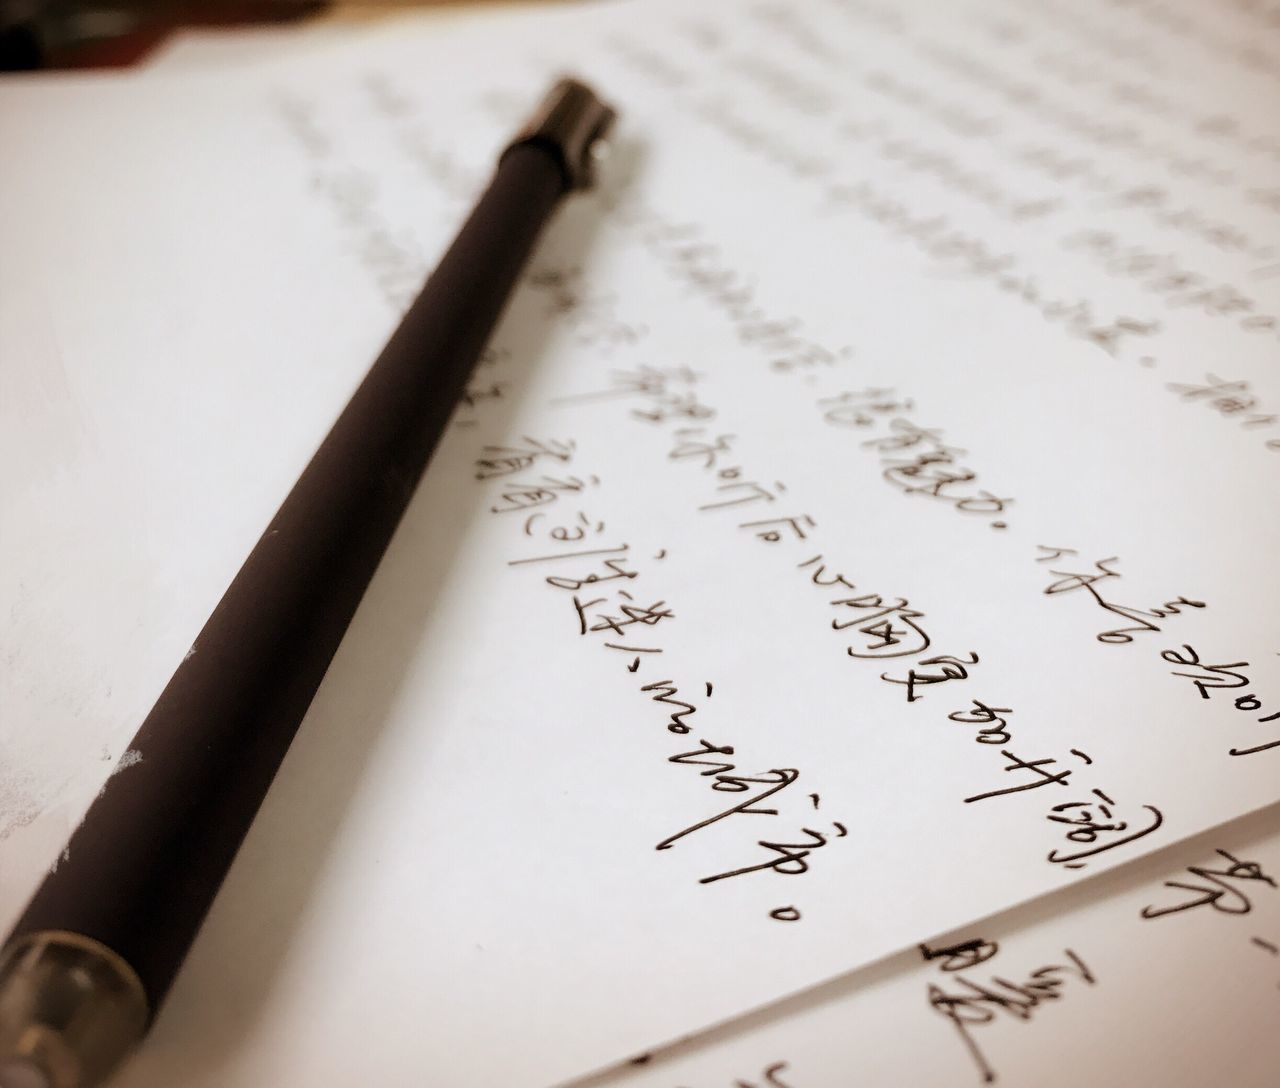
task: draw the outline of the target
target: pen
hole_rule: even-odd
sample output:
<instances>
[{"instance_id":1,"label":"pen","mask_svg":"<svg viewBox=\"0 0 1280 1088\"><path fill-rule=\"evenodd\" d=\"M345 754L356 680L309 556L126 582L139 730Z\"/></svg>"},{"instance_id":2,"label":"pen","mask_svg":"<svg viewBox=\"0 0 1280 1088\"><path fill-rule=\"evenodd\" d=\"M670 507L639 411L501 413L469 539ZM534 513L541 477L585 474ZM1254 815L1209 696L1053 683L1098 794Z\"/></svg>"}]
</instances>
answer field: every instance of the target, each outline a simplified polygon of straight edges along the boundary
<instances>
[{"instance_id":1,"label":"pen","mask_svg":"<svg viewBox=\"0 0 1280 1088\"><path fill-rule=\"evenodd\" d=\"M595 155L612 124L615 113L579 81L561 80L501 156L489 187L242 566L129 746L141 756L127 775L111 777L72 836L63 860L45 878L0 951L0 1088L90 1088L106 1079L149 1028L269 787L541 230L565 194L590 186Z\"/></svg>"}]
</instances>

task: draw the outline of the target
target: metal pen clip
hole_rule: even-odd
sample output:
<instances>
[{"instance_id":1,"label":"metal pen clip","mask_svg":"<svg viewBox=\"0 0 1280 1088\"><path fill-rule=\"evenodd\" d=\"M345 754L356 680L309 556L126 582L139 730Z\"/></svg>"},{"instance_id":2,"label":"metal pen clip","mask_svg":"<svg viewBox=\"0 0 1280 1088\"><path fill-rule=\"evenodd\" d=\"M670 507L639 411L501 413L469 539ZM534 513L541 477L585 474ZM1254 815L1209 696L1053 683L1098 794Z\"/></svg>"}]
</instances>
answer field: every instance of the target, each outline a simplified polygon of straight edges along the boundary
<instances>
[{"instance_id":1,"label":"metal pen clip","mask_svg":"<svg viewBox=\"0 0 1280 1088\"><path fill-rule=\"evenodd\" d=\"M514 147L531 144L545 147L555 153L560 162L570 189L590 188L594 181L594 168L598 147L607 135L616 117L616 112L597 97L591 89L582 82L564 77L555 84L526 124L504 151L504 155Z\"/></svg>"}]
</instances>

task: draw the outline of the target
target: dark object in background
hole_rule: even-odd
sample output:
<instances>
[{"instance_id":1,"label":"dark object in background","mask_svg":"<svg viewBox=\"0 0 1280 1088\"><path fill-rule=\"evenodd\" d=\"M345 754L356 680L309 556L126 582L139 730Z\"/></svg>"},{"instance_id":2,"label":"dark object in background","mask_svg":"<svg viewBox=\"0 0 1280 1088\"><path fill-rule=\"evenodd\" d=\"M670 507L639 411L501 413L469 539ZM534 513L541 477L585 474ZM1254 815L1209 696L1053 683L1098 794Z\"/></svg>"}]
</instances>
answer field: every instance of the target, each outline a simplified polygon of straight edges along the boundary
<instances>
[{"instance_id":1,"label":"dark object in background","mask_svg":"<svg viewBox=\"0 0 1280 1088\"><path fill-rule=\"evenodd\" d=\"M136 0L132 3L78 3L65 0L0 0L0 72L55 68L120 67L134 63L179 26L232 26L251 23L292 21L318 13L329 6L326 0L260 0L256 2L198 2L194 0Z\"/></svg>"},{"instance_id":2,"label":"dark object in background","mask_svg":"<svg viewBox=\"0 0 1280 1088\"><path fill-rule=\"evenodd\" d=\"M0 71L22 71L36 69L42 66L42 53L39 36L31 25L24 23L18 23L10 25L0 24Z\"/></svg>"}]
</instances>

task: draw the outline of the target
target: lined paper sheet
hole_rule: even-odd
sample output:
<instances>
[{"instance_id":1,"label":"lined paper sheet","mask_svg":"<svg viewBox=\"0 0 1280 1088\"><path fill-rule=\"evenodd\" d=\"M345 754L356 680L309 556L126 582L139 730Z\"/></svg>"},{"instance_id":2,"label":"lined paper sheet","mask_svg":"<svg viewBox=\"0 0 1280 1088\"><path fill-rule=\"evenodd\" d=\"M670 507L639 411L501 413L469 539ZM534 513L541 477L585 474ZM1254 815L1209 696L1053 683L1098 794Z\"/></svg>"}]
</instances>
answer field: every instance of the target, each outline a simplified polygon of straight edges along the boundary
<instances>
[{"instance_id":1,"label":"lined paper sheet","mask_svg":"<svg viewBox=\"0 0 1280 1088\"><path fill-rule=\"evenodd\" d=\"M452 40L456 70L404 36L230 85L4 87L6 138L27 151L5 180L5 350L22 391L8 435L7 637L22 650L8 674L2 908L13 918L204 619L486 177L494 152L555 70L584 73L625 111L606 187L567 206L545 241L364 604L150 1041L122 1083L279 1084L342 1082L554 1083L604 1066L1111 868L1274 800L1280 731L1276 625L1277 465L1275 156L1263 106L1270 76L1223 54L1223 28L1128 58L1122 88L1079 59L1119 48L1098 20L1142 24L1142 12L990 6L944 13L825 2L802 15L773 5L629 6ZM1176 82L1184 54L1223 71L1188 101Z\"/></svg>"}]
</instances>

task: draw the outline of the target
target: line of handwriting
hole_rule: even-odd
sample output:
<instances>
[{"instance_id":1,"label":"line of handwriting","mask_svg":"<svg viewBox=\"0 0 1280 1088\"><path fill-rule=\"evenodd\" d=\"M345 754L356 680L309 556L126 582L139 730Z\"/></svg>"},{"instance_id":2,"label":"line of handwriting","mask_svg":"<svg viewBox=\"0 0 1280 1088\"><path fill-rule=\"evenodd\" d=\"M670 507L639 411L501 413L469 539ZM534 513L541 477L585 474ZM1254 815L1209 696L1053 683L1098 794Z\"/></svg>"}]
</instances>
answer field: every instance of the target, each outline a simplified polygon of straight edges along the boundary
<instances>
[{"instance_id":1,"label":"line of handwriting","mask_svg":"<svg viewBox=\"0 0 1280 1088\"><path fill-rule=\"evenodd\" d=\"M627 671L637 673L644 659L664 653L662 633L678 614L665 598L640 593L642 565L628 543L613 543L604 521L579 505L587 489L601 485L598 475L567 475L577 452L576 441L525 437L516 444L484 446L475 462L475 477L501 489L489 512L498 516L518 512L522 538L536 540L539 550L508 561L510 567L541 572L544 584L564 595L571 606L579 638L594 639L601 648L630 658ZM693 769L715 795L729 795L728 802L661 839L654 848L665 852L710 827L743 817L780 817L780 802L795 795L801 771L786 766L743 772L734 746L694 736L690 720L700 708L673 681L665 679L640 685L639 692L663 708L667 733L684 738L681 750L667 757L668 763ZM700 878L703 885L760 872L794 876L809 872L812 853L849 834L843 822L832 821L819 827L802 826L798 833L760 838L754 843L764 856ZM774 921L800 921L801 911L792 903L769 911ZM806 809L813 813L821 808L820 794L808 793ZM711 698L715 687L707 681L699 700ZM649 562L661 562L668 554L661 548ZM528 474L545 466L554 470L532 478Z\"/></svg>"},{"instance_id":2,"label":"line of handwriting","mask_svg":"<svg viewBox=\"0 0 1280 1088\"><path fill-rule=\"evenodd\" d=\"M946 502L959 512L971 514L1001 514L1013 500L1007 497L1002 498L985 489L974 491L973 486L978 478L974 471L957 462L968 451L944 443L942 429L922 427L906 416L916 408L912 399L898 396L894 388L869 388L857 391L847 391L817 400L825 422L832 426L880 432L862 440L861 447L877 453L884 481L909 495L920 495ZM996 528L1006 528L1006 522L998 520L991 523Z\"/></svg>"},{"instance_id":3,"label":"line of handwriting","mask_svg":"<svg viewBox=\"0 0 1280 1088\"><path fill-rule=\"evenodd\" d=\"M1203 609L1207 603L1180 596L1150 609L1143 609L1111 602L1104 598L1097 585L1109 578L1119 579L1122 575L1112 567L1120 561L1117 556L1095 561L1093 572L1049 571L1057 579L1042 591L1051 596L1084 590L1101 609L1131 622L1134 626L1120 627L1102 631L1096 637L1098 641L1107 644L1126 644L1132 642L1135 633L1162 631L1161 622L1179 614L1185 608ZM1037 545L1038 550L1045 553L1036 559L1037 563L1054 562L1065 556L1075 556L1079 554L1075 549L1059 548Z\"/></svg>"},{"instance_id":4,"label":"line of handwriting","mask_svg":"<svg viewBox=\"0 0 1280 1088\"><path fill-rule=\"evenodd\" d=\"M734 454L735 433L716 433L707 426L717 417L716 409L700 400L695 387L704 375L685 367L644 367L612 371L607 387L558 397L555 402L562 405L627 404L630 419L671 429L668 461L697 469L711 480L709 491L702 495L696 511L714 518L734 514L737 529L772 547L792 547L811 540L818 523L809 514L782 505L789 495L786 482L748 471ZM843 610L830 624L835 631L851 630L866 640L846 647L849 657L871 659L911 657L924 653L933 643L920 622L925 615L905 598L858 591L857 585L839 572L828 578L820 554L797 563L799 570L819 564L811 573L811 582L820 588L842 587L829 606ZM964 655L944 654L923 658L903 675L880 674L883 681L903 687L909 704L921 699L921 688L949 680L965 679L979 656L971 651ZM769 517L751 517L749 513L768 513Z\"/></svg>"},{"instance_id":5,"label":"line of handwriting","mask_svg":"<svg viewBox=\"0 0 1280 1088\"><path fill-rule=\"evenodd\" d=\"M1224 419L1238 421L1241 429L1274 428L1280 423L1280 416L1261 409L1261 401L1252 393L1249 381L1224 379L1207 372L1203 384L1167 383L1166 388L1184 401L1198 403L1215 412ZM1280 453L1280 436L1265 440L1265 448Z\"/></svg>"},{"instance_id":6,"label":"line of handwriting","mask_svg":"<svg viewBox=\"0 0 1280 1088\"><path fill-rule=\"evenodd\" d=\"M1249 676L1242 671L1250 666L1248 661L1239 661L1226 664L1209 664L1204 662L1197 651L1190 644L1183 644L1181 651L1167 649L1161 653L1162 659L1170 663L1194 670L1190 672L1174 670L1172 675L1190 679L1202 698L1208 700L1212 691L1238 689L1250 686ZM1233 698L1234 709L1249 714L1265 709L1262 700L1250 691ZM1249 755L1280 747L1280 739L1245 748L1232 748L1228 750L1231 756ZM1256 719L1259 723L1270 723L1280 719L1280 709Z\"/></svg>"}]
</instances>

